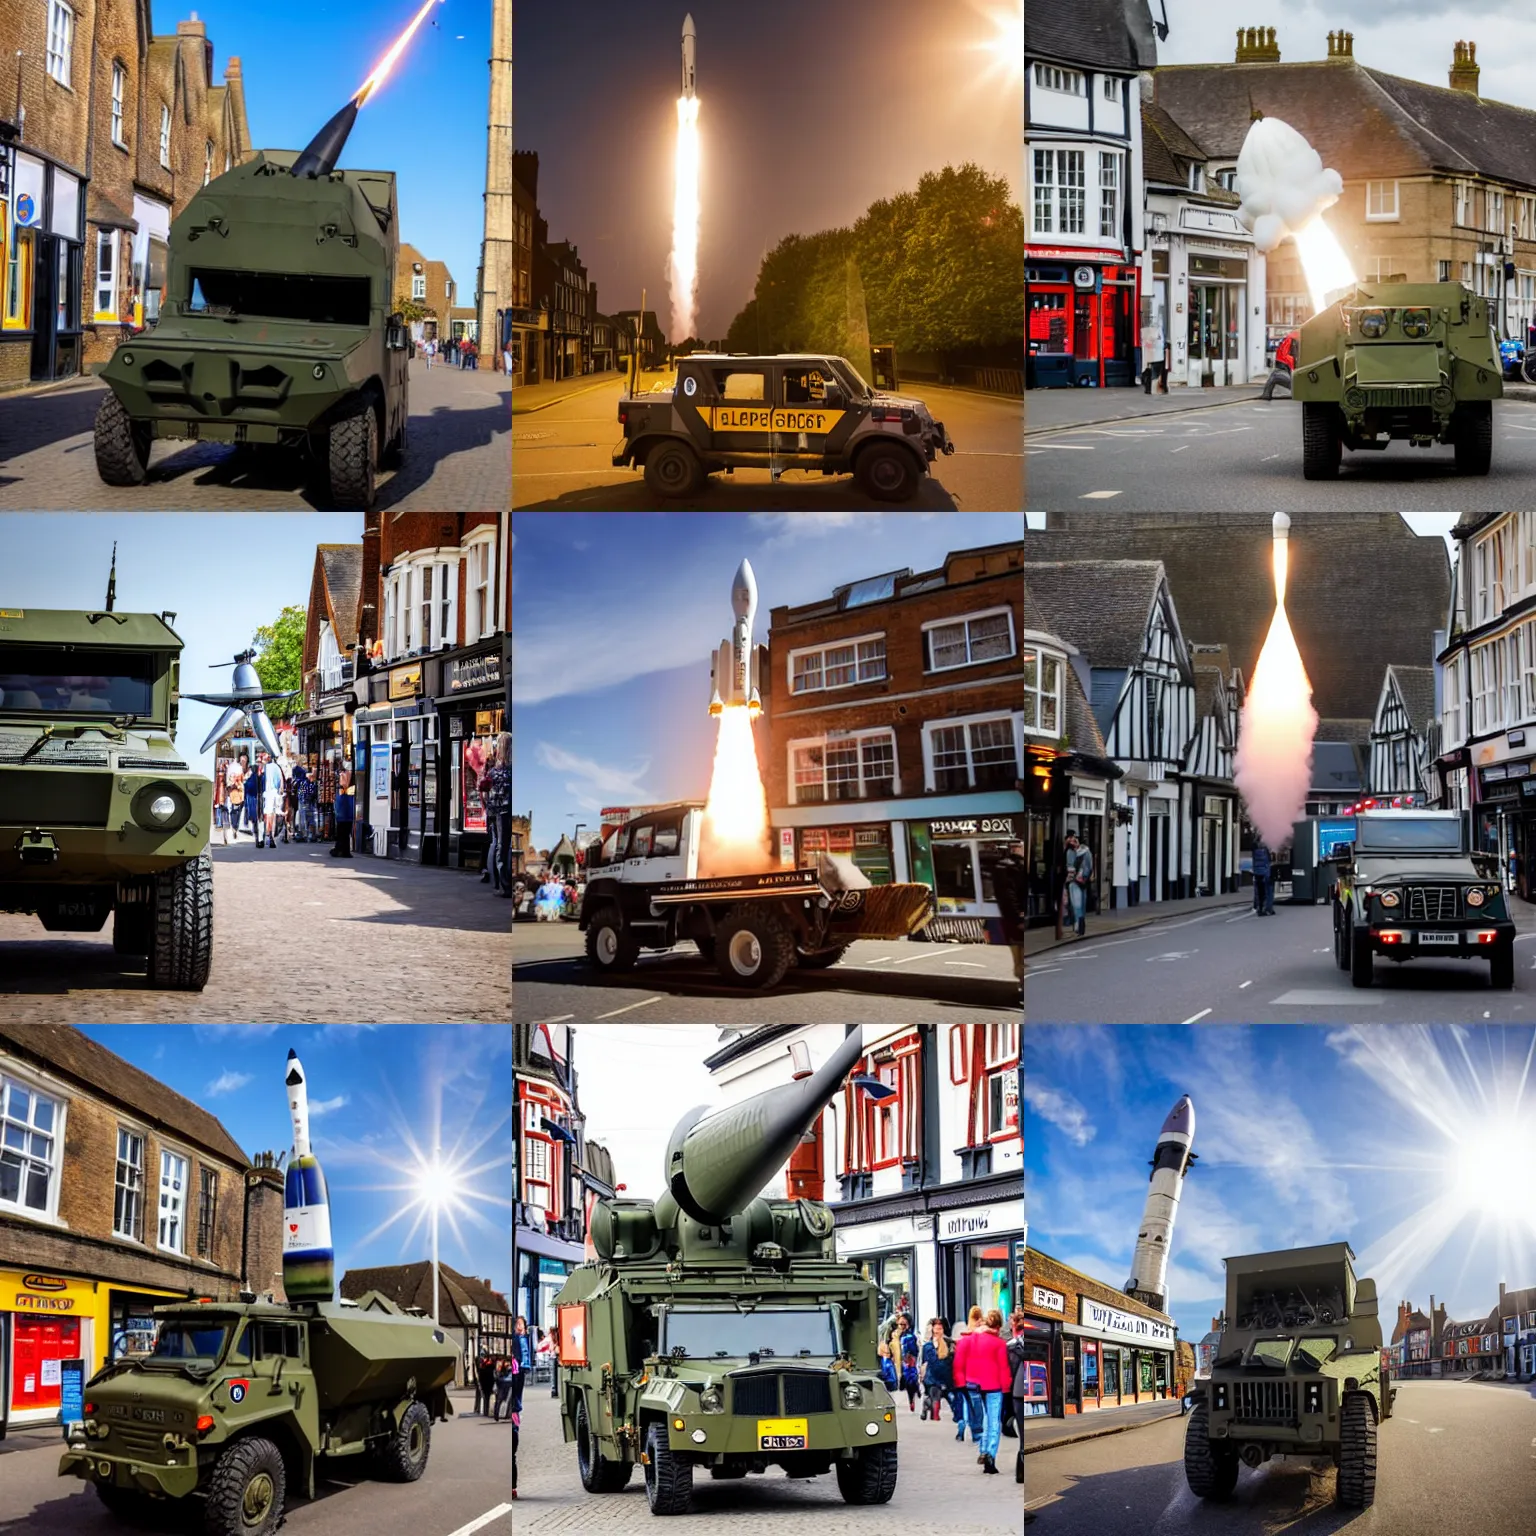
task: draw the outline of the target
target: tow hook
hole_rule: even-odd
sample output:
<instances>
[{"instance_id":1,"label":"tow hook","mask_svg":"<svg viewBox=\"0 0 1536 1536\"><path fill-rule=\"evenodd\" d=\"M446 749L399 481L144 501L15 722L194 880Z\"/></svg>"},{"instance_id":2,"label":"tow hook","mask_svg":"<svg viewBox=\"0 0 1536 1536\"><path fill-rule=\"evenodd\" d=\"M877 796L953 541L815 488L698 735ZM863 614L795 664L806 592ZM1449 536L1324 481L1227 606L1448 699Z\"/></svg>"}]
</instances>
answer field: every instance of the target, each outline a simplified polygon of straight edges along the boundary
<instances>
[{"instance_id":1,"label":"tow hook","mask_svg":"<svg viewBox=\"0 0 1536 1536\"><path fill-rule=\"evenodd\" d=\"M38 829L33 829L23 833L16 843L15 848L21 863L27 866L45 866L58 862L59 848L53 836Z\"/></svg>"}]
</instances>

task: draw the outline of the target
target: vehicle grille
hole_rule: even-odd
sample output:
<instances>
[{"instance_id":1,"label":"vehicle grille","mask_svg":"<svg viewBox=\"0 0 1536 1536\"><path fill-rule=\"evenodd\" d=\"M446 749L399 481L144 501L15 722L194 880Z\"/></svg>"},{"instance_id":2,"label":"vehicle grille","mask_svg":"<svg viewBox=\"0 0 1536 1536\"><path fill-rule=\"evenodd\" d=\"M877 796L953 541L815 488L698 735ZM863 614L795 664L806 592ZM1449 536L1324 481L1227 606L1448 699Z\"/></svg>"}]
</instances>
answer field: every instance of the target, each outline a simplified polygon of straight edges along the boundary
<instances>
[{"instance_id":1,"label":"vehicle grille","mask_svg":"<svg viewBox=\"0 0 1536 1536\"><path fill-rule=\"evenodd\" d=\"M1428 407L1431 403L1431 392L1429 388L1401 388L1377 387L1364 390L1367 408Z\"/></svg>"},{"instance_id":2,"label":"vehicle grille","mask_svg":"<svg viewBox=\"0 0 1536 1536\"><path fill-rule=\"evenodd\" d=\"M787 1372L780 1375L755 1375L736 1378L733 1383L732 1411L735 1416L775 1416L781 1413L787 1418L832 1412L831 1382L828 1374L816 1372ZM780 1385L782 1381L782 1409Z\"/></svg>"},{"instance_id":3,"label":"vehicle grille","mask_svg":"<svg viewBox=\"0 0 1536 1536\"><path fill-rule=\"evenodd\" d=\"M117 768L124 769L157 770L167 772L184 772L188 769L186 763L171 759L146 756L120 756L117 761Z\"/></svg>"},{"instance_id":4,"label":"vehicle grille","mask_svg":"<svg viewBox=\"0 0 1536 1536\"><path fill-rule=\"evenodd\" d=\"M104 824L110 808L112 780L107 774L74 775L57 773L49 770L33 771L30 767L5 773L0 780L0 818L10 825L47 826L99 826Z\"/></svg>"},{"instance_id":5,"label":"vehicle grille","mask_svg":"<svg viewBox=\"0 0 1536 1536\"><path fill-rule=\"evenodd\" d=\"M832 1412L831 1383L828 1375L816 1373L787 1373L782 1376L783 1390L783 1407L786 1417Z\"/></svg>"},{"instance_id":6,"label":"vehicle grille","mask_svg":"<svg viewBox=\"0 0 1536 1536\"><path fill-rule=\"evenodd\" d=\"M1407 914L1409 921L1440 922L1454 921L1460 916L1457 888L1453 886L1412 886L1407 889Z\"/></svg>"},{"instance_id":7,"label":"vehicle grille","mask_svg":"<svg viewBox=\"0 0 1536 1536\"><path fill-rule=\"evenodd\" d=\"M72 738L48 741L28 758L27 753L37 740L36 733L0 732L0 764L11 764L25 762L29 765L45 766L108 767L107 752L94 744L85 748Z\"/></svg>"},{"instance_id":8,"label":"vehicle grille","mask_svg":"<svg viewBox=\"0 0 1536 1536\"><path fill-rule=\"evenodd\" d=\"M1291 1381L1238 1380L1233 1382L1233 1419L1240 1422L1280 1424L1297 1422L1296 1392L1297 1384Z\"/></svg>"},{"instance_id":9,"label":"vehicle grille","mask_svg":"<svg viewBox=\"0 0 1536 1536\"><path fill-rule=\"evenodd\" d=\"M111 1424L111 1436L105 1447L113 1454L137 1457L157 1463L171 1462L175 1459L164 1447L163 1438L170 1428L167 1424L158 1426L113 1420Z\"/></svg>"},{"instance_id":10,"label":"vehicle grille","mask_svg":"<svg viewBox=\"0 0 1536 1536\"><path fill-rule=\"evenodd\" d=\"M778 1415L778 1377L774 1375L756 1375L738 1378L733 1382L732 1397L732 1413L737 1416L763 1416L770 1417Z\"/></svg>"}]
</instances>

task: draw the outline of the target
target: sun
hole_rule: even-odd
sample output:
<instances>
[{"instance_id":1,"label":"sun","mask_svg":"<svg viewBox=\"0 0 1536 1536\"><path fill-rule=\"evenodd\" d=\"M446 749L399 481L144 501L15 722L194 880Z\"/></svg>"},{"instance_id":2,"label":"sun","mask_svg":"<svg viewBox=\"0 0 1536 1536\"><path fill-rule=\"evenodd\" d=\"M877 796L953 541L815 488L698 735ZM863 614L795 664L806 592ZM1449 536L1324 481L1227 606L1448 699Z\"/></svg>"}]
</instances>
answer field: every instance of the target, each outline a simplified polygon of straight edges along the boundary
<instances>
[{"instance_id":1,"label":"sun","mask_svg":"<svg viewBox=\"0 0 1536 1536\"><path fill-rule=\"evenodd\" d=\"M1536 1122L1529 1117L1506 1114L1468 1124L1446 1154L1453 1185L1452 1196L1464 1210L1507 1219L1521 1199L1536 1155Z\"/></svg>"},{"instance_id":2,"label":"sun","mask_svg":"<svg viewBox=\"0 0 1536 1536\"><path fill-rule=\"evenodd\" d=\"M1022 6L1016 9L1011 6L987 6L983 13L994 28L994 35L978 45L993 57L994 64L1009 78L1022 78L1024 59L1024 22Z\"/></svg>"}]
</instances>

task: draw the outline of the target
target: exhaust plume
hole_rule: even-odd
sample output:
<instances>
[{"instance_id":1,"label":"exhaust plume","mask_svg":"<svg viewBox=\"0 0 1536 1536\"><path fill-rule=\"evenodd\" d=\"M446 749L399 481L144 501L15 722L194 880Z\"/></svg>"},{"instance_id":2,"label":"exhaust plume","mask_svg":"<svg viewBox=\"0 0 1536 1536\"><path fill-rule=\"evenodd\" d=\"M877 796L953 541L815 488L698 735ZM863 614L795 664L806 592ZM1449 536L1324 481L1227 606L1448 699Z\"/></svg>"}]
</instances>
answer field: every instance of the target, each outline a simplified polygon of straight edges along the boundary
<instances>
[{"instance_id":1,"label":"exhaust plume","mask_svg":"<svg viewBox=\"0 0 1536 1536\"><path fill-rule=\"evenodd\" d=\"M698 874L703 877L762 872L774 867L768 851L768 814L748 709L742 707L725 708L719 717L716 751L701 836Z\"/></svg>"},{"instance_id":2,"label":"exhaust plume","mask_svg":"<svg viewBox=\"0 0 1536 1536\"><path fill-rule=\"evenodd\" d=\"M700 170L699 99L685 94L677 100L677 133L673 240L669 268L672 313L671 334L676 343L694 335L697 280L697 257L700 214L699 174Z\"/></svg>"}]
</instances>

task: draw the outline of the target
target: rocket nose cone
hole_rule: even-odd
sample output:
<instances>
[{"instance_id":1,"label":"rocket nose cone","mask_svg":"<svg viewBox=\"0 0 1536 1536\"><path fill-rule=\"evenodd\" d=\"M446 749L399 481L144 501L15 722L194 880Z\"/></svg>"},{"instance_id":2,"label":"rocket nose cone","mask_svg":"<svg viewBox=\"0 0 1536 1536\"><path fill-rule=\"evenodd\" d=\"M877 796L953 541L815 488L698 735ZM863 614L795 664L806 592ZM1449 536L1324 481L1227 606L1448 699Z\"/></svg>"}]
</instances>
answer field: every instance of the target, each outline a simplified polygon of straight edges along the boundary
<instances>
[{"instance_id":1,"label":"rocket nose cone","mask_svg":"<svg viewBox=\"0 0 1536 1536\"><path fill-rule=\"evenodd\" d=\"M757 594L754 574L748 560L743 558L732 580L732 601L733 611L737 617L746 617L750 610L755 609Z\"/></svg>"},{"instance_id":2,"label":"rocket nose cone","mask_svg":"<svg viewBox=\"0 0 1536 1536\"><path fill-rule=\"evenodd\" d=\"M290 1048L288 1052L287 1059L291 1061L295 1059L297 1054L295 1049Z\"/></svg>"},{"instance_id":3,"label":"rocket nose cone","mask_svg":"<svg viewBox=\"0 0 1536 1536\"><path fill-rule=\"evenodd\" d=\"M696 28L690 12L685 17L682 29L683 37L696 36Z\"/></svg>"},{"instance_id":4,"label":"rocket nose cone","mask_svg":"<svg viewBox=\"0 0 1536 1536\"><path fill-rule=\"evenodd\" d=\"M1287 537L1291 525L1291 521L1288 515L1282 512L1278 512L1273 515L1272 522L1272 537L1276 538Z\"/></svg>"},{"instance_id":5,"label":"rocket nose cone","mask_svg":"<svg viewBox=\"0 0 1536 1536\"><path fill-rule=\"evenodd\" d=\"M1162 1128L1163 1135L1180 1134L1193 1138L1195 1117L1192 1099L1186 1093L1168 1114Z\"/></svg>"}]
</instances>

